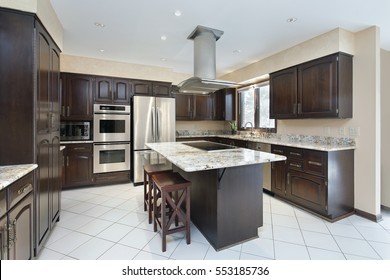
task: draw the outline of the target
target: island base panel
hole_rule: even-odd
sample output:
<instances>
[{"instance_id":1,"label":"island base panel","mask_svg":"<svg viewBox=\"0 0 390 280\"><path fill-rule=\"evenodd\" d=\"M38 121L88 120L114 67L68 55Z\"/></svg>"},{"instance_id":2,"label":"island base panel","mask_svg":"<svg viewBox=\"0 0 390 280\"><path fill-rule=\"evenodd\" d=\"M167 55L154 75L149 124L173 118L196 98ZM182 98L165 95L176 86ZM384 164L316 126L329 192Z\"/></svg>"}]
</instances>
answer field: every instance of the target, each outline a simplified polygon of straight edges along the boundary
<instances>
[{"instance_id":1,"label":"island base panel","mask_svg":"<svg viewBox=\"0 0 390 280\"><path fill-rule=\"evenodd\" d=\"M194 224L216 250L221 250L258 237L258 228L263 225L263 207L262 184L262 164L233 167L229 168L208 170L193 172L186 172L175 166L173 167L174 171L178 172L186 179L192 182L191 191L191 220Z\"/></svg>"}]
</instances>

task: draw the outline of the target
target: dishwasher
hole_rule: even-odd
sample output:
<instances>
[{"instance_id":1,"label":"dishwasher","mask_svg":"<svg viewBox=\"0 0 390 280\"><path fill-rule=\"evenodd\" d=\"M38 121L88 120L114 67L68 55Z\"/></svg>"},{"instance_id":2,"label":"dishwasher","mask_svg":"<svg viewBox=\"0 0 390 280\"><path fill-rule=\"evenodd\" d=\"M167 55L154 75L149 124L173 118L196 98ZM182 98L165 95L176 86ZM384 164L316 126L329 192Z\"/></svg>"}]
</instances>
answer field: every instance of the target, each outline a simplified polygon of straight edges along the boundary
<instances>
[{"instance_id":1,"label":"dishwasher","mask_svg":"<svg viewBox=\"0 0 390 280\"><path fill-rule=\"evenodd\" d=\"M271 163L264 163L263 166L263 188L267 190L271 191ZM248 147L249 149L258 150L258 151L271 153L271 144L262 143L258 142L253 142L249 141L248 143Z\"/></svg>"}]
</instances>

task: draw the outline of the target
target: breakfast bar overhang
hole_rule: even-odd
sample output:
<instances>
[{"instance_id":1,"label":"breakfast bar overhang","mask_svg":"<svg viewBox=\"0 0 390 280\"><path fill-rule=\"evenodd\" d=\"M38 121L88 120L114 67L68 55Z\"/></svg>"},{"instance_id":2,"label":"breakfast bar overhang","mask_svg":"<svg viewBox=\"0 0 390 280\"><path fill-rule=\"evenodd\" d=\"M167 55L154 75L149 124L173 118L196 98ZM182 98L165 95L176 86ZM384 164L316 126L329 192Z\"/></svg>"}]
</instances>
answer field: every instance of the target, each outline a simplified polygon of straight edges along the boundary
<instances>
[{"instance_id":1,"label":"breakfast bar overhang","mask_svg":"<svg viewBox=\"0 0 390 280\"><path fill-rule=\"evenodd\" d=\"M215 250L221 250L258 237L258 228L263 225L262 176L262 165L269 162L285 160L284 156L229 146L224 147L220 144L206 141L198 141L200 148L189 146L191 142L177 142L147 143L148 147L165 157L173 166L173 170L180 173L184 178L192 182L191 191L191 222L199 229Z\"/></svg>"}]
</instances>

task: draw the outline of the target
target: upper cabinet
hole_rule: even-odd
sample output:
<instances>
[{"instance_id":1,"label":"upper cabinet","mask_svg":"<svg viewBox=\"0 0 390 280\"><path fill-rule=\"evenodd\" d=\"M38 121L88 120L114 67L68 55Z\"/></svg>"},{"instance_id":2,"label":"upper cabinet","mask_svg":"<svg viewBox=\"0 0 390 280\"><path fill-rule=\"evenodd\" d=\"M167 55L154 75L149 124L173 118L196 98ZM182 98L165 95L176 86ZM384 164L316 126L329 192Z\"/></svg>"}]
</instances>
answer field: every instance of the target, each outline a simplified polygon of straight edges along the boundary
<instances>
[{"instance_id":1,"label":"upper cabinet","mask_svg":"<svg viewBox=\"0 0 390 280\"><path fill-rule=\"evenodd\" d=\"M152 81L144 80L132 80L134 95L147 95L165 97L171 97L171 83L167 82Z\"/></svg>"},{"instance_id":2,"label":"upper cabinet","mask_svg":"<svg viewBox=\"0 0 390 280\"><path fill-rule=\"evenodd\" d=\"M352 56L344 53L336 53L276 72L270 74L270 118L281 119L306 118L352 118Z\"/></svg>"},{"instance_id":3,"label":"upper cabinet","mask_svg":"<svg viewBox=\"0 0 390 280\"><path fill-rule=\"evenodd\" d=\"M92 92L93 86L93 77L89 75L64 73L61 73L62 81L62 99L61 116L61 120L93 120L93 112L92 108L93 102Z\"/></svg>"},{"instance_id":4,"label":"upper cabinet","mask_svg":"<svg viewBox=\"0 0 390 280\"><path fill-rule=\"evenodd\" d=\"M193 95L178 94L176 97L176 120L213 120L213 100L212 96L208 95Z\"/></svg>"},{"instance_id":5,"label":"upper cabinet","mask_svg":"<svg viewBox=\"0 0 390 280\"><path fill-rule=\"evenodd\" d=\"M95 81L94 92L94 103L105 103L112 104L110 103L119 104L130 104L130 98L132 94L132 85L130 81L131 80L115 78L107 77L96 77Z\"/></svg>"},{"instance_id":6,"label":"upper cabinet","mask_svg":"<svg viewBox=\"0 0 390 280\"><path fill-rule=\"evenodd\" d=\"M235 108L236 100L236 93L235 88L230 88L217 91L209 95L194 95L176 94L176 120L223 120L230 121L235 119L236 112Z\"/></svg>"},{"instance_id":7,"label":"upper cabinet","mask_svg":"<svg viewBox=\"0 0 390 280\"><path fill-rule=\"evenodd\" d=\"M212 94L213 98L213 120L223 120L230 121L235 120L236 112L236 89L234 88L228 88L226 89L218 90Z\"/></svg>"}]
</instances>

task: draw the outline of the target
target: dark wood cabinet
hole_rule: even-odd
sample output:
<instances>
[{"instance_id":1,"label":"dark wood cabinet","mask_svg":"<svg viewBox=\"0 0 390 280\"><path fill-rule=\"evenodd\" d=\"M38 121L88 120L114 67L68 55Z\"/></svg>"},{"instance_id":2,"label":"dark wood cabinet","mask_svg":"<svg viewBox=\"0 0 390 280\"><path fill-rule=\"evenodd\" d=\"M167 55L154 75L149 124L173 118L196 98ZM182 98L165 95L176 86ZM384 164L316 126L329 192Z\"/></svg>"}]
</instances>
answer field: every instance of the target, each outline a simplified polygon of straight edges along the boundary
<instances>
[{"instance_id":1,"label":"dark wood cabinet","mask_svg":"<svg viewBox=\"0 0 390 280\"><path fill-rule=\"evenodd\" d=\"M236 119L236 89L234 88L229 88L225 89L219 90L212 94L213 102L213 120L220 120L231 121Z\"/></svg>"},{"instance_id":2,"label":"dark wood cabinet","mask_svg":"<svg viewBox=\"0 0 390 280\"><path fill-rule=\"evenodd\" d=\"M270 118L284 119L285 118L297 118L297 70L296 66L291 68L285 69L277 72L270 75Z\"/></svg>"},{"instance_id":3,"label":"dark wood cabinet","mask_svg":"<svg viewBox=\"0 0 390 280\"><path fill-rule=\"evenodd\" d=\"M8 258L8 249L7 251L8 245L8 239L7 222L7 218L6 216L2 216L1 218L0 216L0 240L1 244L0 253L0 260L7 260Z\"/></svg>"},{"instance_id":4,"label":"dark wood cabinet","mask_svg":"<svg viewBox=\"0 0 390 280\"><path fill-rule=\"evenodd\" d=\"M60 127L60 63L59 50L55 45L46 31L40 24L36 24L37 63L37 101L36 105L37 117L37 129L36 133L37 149L37 161L38 165L35 197L36 201L36 223L37 251L39 251L43 243L47 238L54 221L58 219L60 210L59 205L61 186L59 171Z\"/></svg>"},{"instance_id":5,"label":"dark wood cabinet","mask_svg":"<svg viewBox=\"0 0 390 280\"><path fill-rule=\"evenodd\" d=\"M286 185L286 161L281 161L279 162L272 162L271 165L271 191L281 196L285 196L287 194ZM284 149L281 149L277 147L272 147L271 149L271 153L277 154L281 155L286 156L286 153Z\"/></svg>"},{"instance_id":6,"label":"dark wood cabinet","mask_svg":"<svg viewBox=\"0 0 390 280\"><path fill-rule=\"evenodd\" d=\"M61 73L62 85L62 99L61 116L61 120L93 120L93 76L80 74L66 73Z\"/></svg>"},{"instance_id":7,"label":"dark wood cabinet","mask_svg":"<svg viewBox=\"0 0 390 280\"><path fill-rule=\"evenodd\" d=\"M166 97L171 97L171 83L167 82L152 81L144 80L132 80L134 95L148 95Z\"/></svg>"},{"instance_id":8,"label":"dark wood cabinet","mask_svg":"<svg viewBox=\"0 0 390 280\"><path fill-rule=\"evenodd\" d=\"M352 56L344 53L336 53L270 74L270 117L277 119L306 118L352 118Z\"/></svg>"},{"instance_id":9,"label":"dark wood cabinet","mask_svg":"<svg viewBox=\"0 0 390 280\"><path fill-rule=\"evenodd\" d=\"M272 145L271 152L286 156L287 160L285 164L279 162L272 163L271 188L272 192L279 197L320 215L329 220L334 221L353 213L354 209L354 150L328 151L321 151L289 147L276 145Z\"/></svg>"},{"instance_id":10,"label":"dark wood cabinet","mask_svg":"<svg viewBox=\"0 0 390 280\"><path fill-rule=\"evenodd\" d=\"M93 175L93 144L67 144L65 151L65 183L64 188L71 187L76 187L90 185L94 184Z\"/></svg>"},{"instance_id":11,"label":"dark wood cabinet","mask_svg":"<svg viewBox=\"0 0 390 280\"><path fill-rule=\"evenodd\" d=\"M130 97L132 93L132 85L129 80L109 77L95 77L94 94L94 103L119 104L123 104L127 105L130 104Z\"/></svg>"},{"instance_id":12,"label":"dark wood cabinet","mask_svg":"<svg viewBox=\"0 0 390 280\"><path fill-rule=\"evenodd\" d=\"M58 176L59 147L60 143L60 83L60 51L48 33L34 14L27 13L0 8L0 22L2 39L13 48L0 47L0 104L2 108L0 112L0 126L10 128L2 137L2 145L0 145L0 165L7 165L29 163L36 163L38 166L33 184L34 188L34 208L32 212L34 216L35 255L37 254L50 231L53 214L58 220L59 210L58 204L60 187Z\"/></svg>"},{"instance_id":13,"label":"dark wood cabinet","mask_svg":"<svg viewBox=\"0 0 390 280\"><path fill-rule=\"evenodd\" d=\"M195 120L212 120L212 105L213 105L212 101L213 101L211 96L204 96L198 95L200 96L194 96L194 106L193 113L194 111L193 118Z\"/></svg>"},{"instance_id":14,"label":"dark wood cabinet","mask_svg":"<svg viewBox=\"0 0 390 280\"><path fill-rule=\"evenodd\" d=\"M153 81L152 84L152 94L156 96L165 97L170 97L171 95L171 83L165 82L161 82Z\"/></svg>"},{"instance_id":15,"label":"dark wood cabinet","mask_svg":"<svg viewBox=\"0 0 390 280\"><path fill-rule=\"evenodd\" d=\"M213 116L212 114L213 108L213 100L211 96L189 95L180 94L176 96L176 120L212 120Z\"/></svg>"},{"instance_id":16,"label":"dark wood cabinet","mask_svg":"<svg viewBox=\"0 0 390 280\"><path fill-rule=\"evenodd\" d=\"M1 260L31 260L34 256L34 219L33 215L34 211L33 180L33 176L31 172L1 191L0 197L1 203L1 214L0 225L1 231L0 235L1 243ZM7 197L7 205L5 202Z\"/></svg>"},{"instance_id":17,"label":"dark wood cabinet","mask_svg":"<svg viewBox=\"0 0 390 280\"><path fill-rule=\"evenodd\" d=\"M194 100L192 95L177 94L175 99L176 105L176 120L191 120L193 115L193 109L194 105L193 104Z\"/></svg>"}]
</instances>

